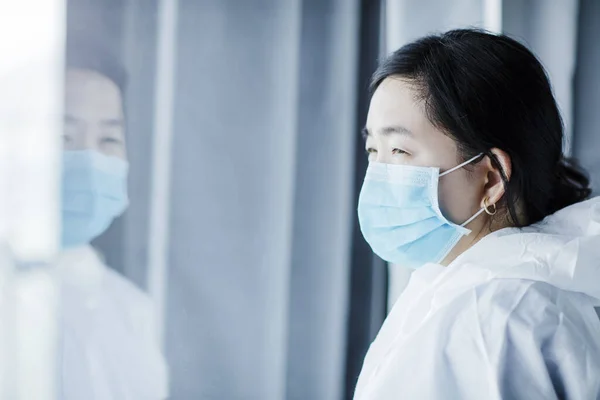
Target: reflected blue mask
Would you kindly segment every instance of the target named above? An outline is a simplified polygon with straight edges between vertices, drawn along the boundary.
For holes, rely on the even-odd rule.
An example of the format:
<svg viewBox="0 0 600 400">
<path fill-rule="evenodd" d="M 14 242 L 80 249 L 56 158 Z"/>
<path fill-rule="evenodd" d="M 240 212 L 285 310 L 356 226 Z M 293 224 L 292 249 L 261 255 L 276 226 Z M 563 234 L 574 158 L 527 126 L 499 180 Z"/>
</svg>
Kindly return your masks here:
<svg viewBox="0 0 600 400">
<path fill-rule="evenodd" d="M 122 214 L 128 205 L 127 186 L 128 163 L 120 158 L 105 155 L 92 149 L 82 151 L 65 151 L 63 155 L 62 204 L 62 244 L 65 248 L 88 244 L 107 229 L 115 218 Z"/>
<path fill-rule="evenodd" d="M 439 175 L 439 168 L 377 163 L 369 163 L 359 199 L 358 210 L 359 223 L 364 237 L 376 254 L 386 261 L 412 268 L 417 268 L 427 263 L 440 263 L 461 238 L 472 231 L 464 227 L 482 213 L 483 208 L 461 225 L 454 224 L 445 218 L 440 209 L 438 198 L 438 185 L 440 177 L 461 168 L 479 158 L 481 154 Z"/>
</svg>

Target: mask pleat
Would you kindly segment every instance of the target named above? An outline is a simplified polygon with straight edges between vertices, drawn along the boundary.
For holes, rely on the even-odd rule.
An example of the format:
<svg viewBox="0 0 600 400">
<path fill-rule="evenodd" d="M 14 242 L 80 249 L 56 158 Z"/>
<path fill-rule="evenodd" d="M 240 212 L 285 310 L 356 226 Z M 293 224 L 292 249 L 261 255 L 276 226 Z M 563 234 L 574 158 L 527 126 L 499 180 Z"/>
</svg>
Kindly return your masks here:
<svg viewBox="0 0 600 400">
<path fill-rule="evenodd" d="M 430 262 L 438 263 L 468 230 L 450 222 L 444 218 L 439 208 L 438 193 L 438 169 L 434 168 L 374 163 L 369 165 L 359 199 L 358 215 L 361 229 L 365 238 L 375 253 L 386 261 L 414 268 Z"/>
<path fill-rule="evenodd" d="M 115 217 L 123 213 L 128 204 L 127 187 L 127 180 L 128 166 L 127 162 L 115 157 L 110 157 L 91 150 L 83 151 L 65 151 L 63 155 L 62 206 L 62 241 L 64 247 L 72 247 L 86 244 L 105 231 L 110 225 Z"/>
</svg>

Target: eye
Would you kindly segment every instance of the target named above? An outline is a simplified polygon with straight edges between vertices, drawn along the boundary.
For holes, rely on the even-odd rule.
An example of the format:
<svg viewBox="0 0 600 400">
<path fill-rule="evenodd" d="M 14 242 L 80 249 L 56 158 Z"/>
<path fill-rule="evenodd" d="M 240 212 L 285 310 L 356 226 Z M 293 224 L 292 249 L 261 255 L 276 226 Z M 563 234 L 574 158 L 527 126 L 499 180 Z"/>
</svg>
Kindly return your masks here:
<svg viewBox="0 0 600 400">
<path fill-rule="evenodd" d="M 101 144 L 114 145 L 121 145 L 123 144 L 123 140 L 119 138 L 115 137 L 104 137 L 102 138 L 101 139 Z"/>
<path fill-rule="evenodd" d="M 393 150 L 392 148 L 392 154 L 397 155 L 405 155 L 409 154 L 409 153 L 403 150 L 398 148 L 394 148 Z"/>
<path fill-rule="evenodd" d="M 377 153 L 377 150 L 373 148 L 367 148 L 366 151 L 367 154 L 373 154 Z"/>
</svg>

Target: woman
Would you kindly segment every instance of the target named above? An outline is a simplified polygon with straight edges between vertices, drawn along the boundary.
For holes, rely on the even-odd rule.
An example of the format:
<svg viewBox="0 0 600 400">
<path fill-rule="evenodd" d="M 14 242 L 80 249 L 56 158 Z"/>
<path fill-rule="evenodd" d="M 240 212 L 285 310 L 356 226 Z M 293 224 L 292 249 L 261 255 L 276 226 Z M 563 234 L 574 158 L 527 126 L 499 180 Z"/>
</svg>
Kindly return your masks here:
<svg viewBox="0 0 600 400">
<path fill-rule="evenodd" d="M 146 294 L 125 278 L 106 266 L 89 243 L 104 232 L 116 217 L 123 213 L 128 205 L 127 186 L 128 169 L 123 104 L 124 72 L 100 51 L 85 47 L 73 49 L 68 60 L 65 95 L 65 121 L 62 196 L 62 244 L 64 249 L 57 263 L 61 280 L 62 316 L 60 399 L 93 400 L 167 399 L 167 370 L 155 332 L 152 304 Z"/>
<path fill-rule="evenodd" d="M 598 198 L 586 201 L 590 194 L 587 176 L 562 155 L 564 135 L 562 122 L 545 70 L 528 49 L 510 38 L 473 30 L 454 30 L 438 36 L 429 36 L 407 45 L 391 55 L 373 75 L 371 101 L 365 133 L 370 162 L 360 197 L 358 210 L 362 233 L 374 251 L 389 262 L 415 268 L 411 281 L 391 311 L 366 356 L 355 393 L 355 399 L 600 399 L 600 323 L 593 307 L 600 304 L 600 207 Z"/>
</svg>

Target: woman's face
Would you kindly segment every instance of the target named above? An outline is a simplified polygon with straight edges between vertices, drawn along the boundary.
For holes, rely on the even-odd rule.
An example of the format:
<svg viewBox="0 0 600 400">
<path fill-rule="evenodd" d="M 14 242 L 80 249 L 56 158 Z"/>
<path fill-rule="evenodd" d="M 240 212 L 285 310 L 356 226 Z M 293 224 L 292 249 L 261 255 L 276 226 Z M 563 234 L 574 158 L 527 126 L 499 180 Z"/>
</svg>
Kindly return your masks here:
<svg viewBox="0 0 600 400">
<path fill-rule="evenodd" d="M 66 75 L 66 85 L 64 150 L 94 150 L 109 156 L 113 156 L 126 159 L 126 151 L 124 129 L 124 121 L 122 95 L 117 85 L 105 76 L 94 71 L 81 69 L 69 69 Z"/>
<path fill-rule="evenodd" d="M 366 147 L 370 162 L 430 167 L 439 167 L 441 173 L 465 161 L 459 155 L 455 141 L 430 123 L 425 114 L 424 104 L 418 100 L 417 95 L 410 83 L 397 77 L 392 77 L 384 80 L 376 90 L 371 100 L 366 127 Z M 447 219 L 460 225 L 481 209 L 485 190 L 487 171 L 474 162 L 468 169 L 462 168 L 440 178 L 439 185 L 439 196 L 440 206 Z M 480 216 L 466 227 L 472 230 L 479 229 L 485 217 Z"/>
</svg>

